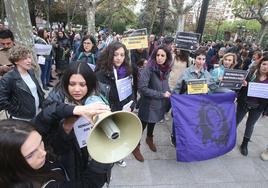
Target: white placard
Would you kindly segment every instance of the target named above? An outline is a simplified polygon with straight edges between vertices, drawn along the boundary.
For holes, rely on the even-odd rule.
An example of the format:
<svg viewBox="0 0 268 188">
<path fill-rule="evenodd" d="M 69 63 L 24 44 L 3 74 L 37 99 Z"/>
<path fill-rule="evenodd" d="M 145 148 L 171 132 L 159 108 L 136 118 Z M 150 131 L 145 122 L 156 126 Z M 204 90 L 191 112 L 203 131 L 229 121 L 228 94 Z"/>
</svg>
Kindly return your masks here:
<svg viewBox="0 0 268 188">
<path fill-rule="evenodd" d="M 87 140 L 91 130 L 93 126 L 89 122 L 86 118 L 82 117 L 79 117 L 75 122 L 73 128 L 74 128 L 74 132 L 77 139 L 78 143 L 81 149 L 82 148 L 86 146 L 86 144 Z"/>
<path fill-rule="evenodd" d="M 268 84 L 263 83 L 249 82 L 248 89 L 248 93 L 247 95 L 251 97 L 263 98 L 268 99 Z"/>
<path fill-rule="evenodd" d="M 47 59 L 43 56 L 38 56 L 38 64 L 45 65 L 45 61 Z"/>
<path fill-rule="evenodd" d="M 90 67 L 92 70 L 93 71 L 95 71 L 96 65 L 95 65 L 88 63 L 87 63 Z"/>
<path fill-rule="evenodd" d="M 44 44 L 34 44 L 35 51 L 37 55 L 50 55 L 52 49 L 52 45 Z"/>
<path fill-rule="evenodd" d="M 134 102 L 132 99 L 131 101 L 124 105 L 122 111 L 131 111 L 131 108 L 130 108 L 133 102 Z"/>
<path fill-rule="evenodd" d="M 122 101 L 128 97 L 132 94 L 132 81 L 131 77 L 128 76 L 128 77 L 122 79 L 116 80 L 116 85 L 118 93 L 119 99 L 121 101 Z"/>
</svg>

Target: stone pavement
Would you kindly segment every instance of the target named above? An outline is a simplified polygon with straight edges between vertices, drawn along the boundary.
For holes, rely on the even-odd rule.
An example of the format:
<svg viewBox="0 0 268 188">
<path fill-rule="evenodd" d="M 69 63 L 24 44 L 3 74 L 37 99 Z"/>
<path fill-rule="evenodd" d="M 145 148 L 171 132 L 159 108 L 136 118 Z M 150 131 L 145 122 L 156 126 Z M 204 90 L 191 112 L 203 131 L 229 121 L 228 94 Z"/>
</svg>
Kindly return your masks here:
<svg viewBox="0 0 268 188">
<path fill-rule="evenodd" d="M 132 154 L 126 158 L 127 166 L 125 167 L 120 167 L 115 165 L 112 171 L 112 180 L 109 188 L 181 188 L 235 188 L 268 188 L 268 161 L 262 161 L 259 156 L 261 152 L 265 149 L 268 142 L 268 117 L 261 117 L 257 123 L 250 143 L 249 144 L 249 155 L 246 157 L 241 155 L 238 148 L 242 140 L 245 127 L 245 118 L 238 128 L 237 140 L 237 144 L 231 152 L 217 158 L 211 159 L 206 161 L 185 163 L 183 162 L 176 162 L 176 157 L 175 148 L 171 146 L 169 138 L 171 130 L 171 120 L 156 125 L 155 132 L 155 141 L 158 151 L 155 153 L 149 150 L 149 149 L 145 142 L 145 135 L 144 133 L 141 143 L 141 150 L 145 160 L 143 163 L 136 160 Z"/>
</svg>

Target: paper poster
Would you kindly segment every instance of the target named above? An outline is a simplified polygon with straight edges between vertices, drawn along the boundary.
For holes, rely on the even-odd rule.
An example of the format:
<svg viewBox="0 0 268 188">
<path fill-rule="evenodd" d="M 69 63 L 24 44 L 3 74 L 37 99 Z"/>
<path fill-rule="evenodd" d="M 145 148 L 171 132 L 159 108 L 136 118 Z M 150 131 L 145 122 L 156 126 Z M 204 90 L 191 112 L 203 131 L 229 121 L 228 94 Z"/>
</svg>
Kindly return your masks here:
<svg viewBox="0 0 268 188">
<path fill-rule="evenodd" d="M 190 94 L 204 94 L 208 93 L 208 85 L 205 79 L 191 79 L 193 80 L 188 80 L 187 83 L 187 93 Z"/>
<path fill-rule="evenodd" d="M 262 98 L 268 99 L 268 84 L 260 83 L 253 82 L 249 82 L 248 88 L 248 92 L 247 96 L 253 97 Z"/>
<path fill-rule="evenodd" d="M 38 64 L 45 65 L 45 61 L 47 59 L 43 56 L 38 56 Z"/>
<path fill-rule="evenodd" d="M 148 42 L 147 29 L 145 28 L 143 29 L 132 30 L 124 32 L 121 42 L 125 45 L 128 50 L 133 49 L 135 49 L 148 48 Z"/>
<path fill-rule="evenodd" d="M 74 128 L 74 132 L 78 142 L 80 148 L 82 148 L 86 146 L 87 140 L 90 133 L 90 131 L 92 128 L 93 127 L 87 119 L 83 117 L 79 117 L 75 122 L 73 128 Z"/>
<path fill-rule="evenodd" d="M 34 46 L 36 54 L 41 55 L 50 55 L 52 49 L 52 45 L 44 44 L 34 44 Z"/>
<path fill-rule="evenodd" d="M 119 99 L 121 101 L 122 101 L 128 97 L 132 94 L 132 81 L 131 77 L 127 77 L 122 79 L 116 80 L 116 85 L 118 93 Z"/>
</svg>

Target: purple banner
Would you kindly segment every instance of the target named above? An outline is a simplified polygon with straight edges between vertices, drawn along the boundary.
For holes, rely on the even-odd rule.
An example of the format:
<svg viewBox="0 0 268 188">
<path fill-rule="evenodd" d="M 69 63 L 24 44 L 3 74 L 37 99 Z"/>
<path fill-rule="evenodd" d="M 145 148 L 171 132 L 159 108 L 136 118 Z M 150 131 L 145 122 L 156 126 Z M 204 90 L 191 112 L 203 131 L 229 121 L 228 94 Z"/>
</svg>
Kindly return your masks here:
<svg viewBox="0 0 268 188">
<path fill-rule="evenodd" d="M 177 161 L 183 161 L 185 162 L 207 160 L 222 155 L 232 150 L 236 142 L 236 126 L 235 105 L 234 101 L 236 96 L 234 92 L 227 93 L 221 93 L 205 95 L 181 95 L 175 94 L 171 96 L 171 101 L 173 113 L 173 123 L 175 127 L 176 139 L 176 147 Z"/>
</svg>

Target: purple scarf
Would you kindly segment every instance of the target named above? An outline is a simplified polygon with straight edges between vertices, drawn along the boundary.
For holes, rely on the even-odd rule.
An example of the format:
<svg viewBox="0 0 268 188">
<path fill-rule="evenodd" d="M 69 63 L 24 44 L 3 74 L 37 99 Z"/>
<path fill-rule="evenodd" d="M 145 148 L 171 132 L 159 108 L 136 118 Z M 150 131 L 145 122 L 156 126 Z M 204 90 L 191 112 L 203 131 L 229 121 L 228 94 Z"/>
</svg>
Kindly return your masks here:
<svg viewBox="0 0 268 188">
<path fill-rule="evenodd" d="M 121 79 L 126 77 L 127 75 L 127 70 L 125 65 L 123 64 L 119 67 L 115 67 L 117 74 L 117 79 Z"/>
</svg>

